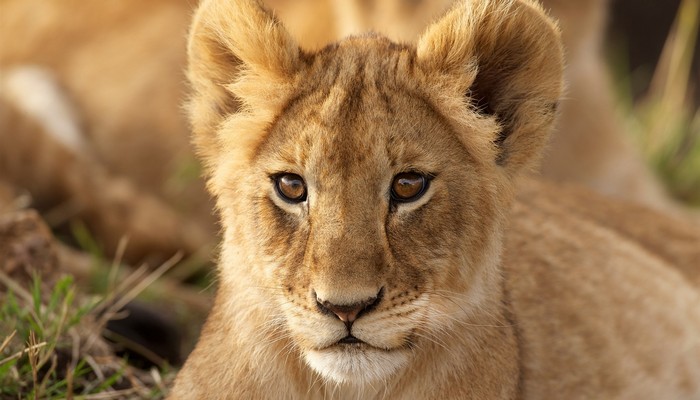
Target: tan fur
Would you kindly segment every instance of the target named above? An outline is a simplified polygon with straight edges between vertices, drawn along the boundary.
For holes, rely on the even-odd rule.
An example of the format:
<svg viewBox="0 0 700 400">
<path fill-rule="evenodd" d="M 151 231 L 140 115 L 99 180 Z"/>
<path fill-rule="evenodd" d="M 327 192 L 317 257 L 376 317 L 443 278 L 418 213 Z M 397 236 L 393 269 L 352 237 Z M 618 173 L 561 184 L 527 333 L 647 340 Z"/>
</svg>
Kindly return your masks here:
<svg viewBox="0 0 700 400">
<path fill-rule="evenodd" d="M 272 14 L 254 0 L 204 0 L 197 13 L 190 33 L 188 74 L 194 90 L 189 109 L 199 151 L 208 166 L 209 188 L 216 198 L 224 231 L 216 302 L 196 348 L 179 374 L 170 398 L 396 398 L 479 399 L 698 398 L 700 394 L 700 270 L 700 232 L 646 210 L 616 204 L 587 193 L 527 180 L 514 200 L 520 175 L 535 165 L 548 139 L 562 91 L 563 58 L 557 26 L 531 0 L 462 2 L 427 30 L 414 46 L 398 44 L 375 34 L 353 37 L 315 52 L 302 51 Z M 433 174 L 429 190 L 416 202 L 393 204 L 388 194 L 393 176 L 406 170 Z M 318 310 L 317 299 L 340 305 L 356 304 L 379 294 L 378 304 L 354 323 L 351 333 L 365 343 L 337 344 L 348 332 L 341 320 Z M 309 198 L 301 204 L 286 203 L 274 192 L 272 177 L 281 172 L 298 174 L 306 180 Z M 664 232 L 670 241 L 641 228 L 645 222 Z"/>
</svg>

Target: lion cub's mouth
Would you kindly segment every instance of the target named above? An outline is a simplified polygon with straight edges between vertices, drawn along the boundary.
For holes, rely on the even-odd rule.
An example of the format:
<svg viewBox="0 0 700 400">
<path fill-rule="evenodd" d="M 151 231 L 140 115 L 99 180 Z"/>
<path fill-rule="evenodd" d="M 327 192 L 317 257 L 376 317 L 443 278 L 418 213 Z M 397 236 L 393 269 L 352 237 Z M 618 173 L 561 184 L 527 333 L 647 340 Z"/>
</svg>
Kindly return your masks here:
<svg viewBox="0 0 700 400">
<path fill-rule="evenodd" d="M 336 343 L 338 344 L 366 344 L 365 342 L 357 338 L 351 334 L 350 334 L 345 337 L 341 339 Z"/>
<path fill-rule="evenodd" d="M 316 347 L 315 351 L 341 351 L 345 350 L 354 352 L 371 351 L 391 352 L 395 350 L 402 350 L 411 346 L 400 346 L 393 348 L 389 348 L 376 345 L 361 339 L 351 334 L 346 334 L 348 335 L 336 341 L 320 347 Z"/>
<path fill-rule="evenodd" d="M 360 351 L 377 351 L 389 353 L 395 351 L 400 351 L 412 348 L 409 342 L 404 345 L 395 347 L 385 347 L 376 345 L 358 338 L 351 334 L 348 335 L 334 343 L 322 348 L 318 348 L 319 351 L 328 350 L 341 350 L 346 349 L 353 352 Z"/>
</svg>

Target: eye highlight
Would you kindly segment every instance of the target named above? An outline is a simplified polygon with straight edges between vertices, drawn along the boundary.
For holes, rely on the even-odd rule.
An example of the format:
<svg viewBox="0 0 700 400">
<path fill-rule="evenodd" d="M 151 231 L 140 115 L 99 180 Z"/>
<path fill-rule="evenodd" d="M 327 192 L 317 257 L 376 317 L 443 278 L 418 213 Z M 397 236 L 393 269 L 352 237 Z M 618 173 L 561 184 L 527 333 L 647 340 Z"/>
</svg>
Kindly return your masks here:
<svg viewBox="0 0 700 400">
<path fill-rule="evenodd" d="M 415 172 L 406 172 L 395 175 L 391 185 L 391 199 L 396 202 L 403 203 L 412 202 L 418 200 L 428 189 L 430 180 L 428 176 Z"/>
<path fill-rule="evenodd" d="M 306 200 L 307 196 L 307 190 L 306 185 L 302 177 L 296 174 L 288 173 L 280 173 L 272 177 L 274 184 L 275 190 L 278 196 L 283 200 L 290 203 L 300 203 Z"/>
</svg>

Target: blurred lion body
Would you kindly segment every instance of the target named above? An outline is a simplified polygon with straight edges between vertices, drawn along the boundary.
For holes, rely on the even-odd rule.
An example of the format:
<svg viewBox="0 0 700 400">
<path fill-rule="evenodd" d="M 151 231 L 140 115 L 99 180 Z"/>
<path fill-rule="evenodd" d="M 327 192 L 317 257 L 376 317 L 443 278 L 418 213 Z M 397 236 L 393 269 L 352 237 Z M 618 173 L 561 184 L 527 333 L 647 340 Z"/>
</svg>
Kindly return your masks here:
<svg viewBox="0 0 700 400">
<path fill-rule="evenodd" d="M 189 18 L 189 2 L 159 1 L 89 2 L 66 0 L 48 2 L 1 0 L 0 7 L 3 18 L 0 35 L 6 39 L 0 49 L 0 110 L 6 118 L 0 120 L 0 181 L 19 192 L 28 191 L 32 198 L 32 205 L 47 213 L 52 225 L 65 223 L 76 217 L 85 222 L 108 254 L 114 254 L 122 237 L 131 239 L 125 255 L 129 262 L 139 262 L 146 257 L 158 263 L 181 249 L 190 255 L 212 241 L 212 222 L 203 188 L 198 180 L 181 185 L 172 178 L 192 158 L 189 145 L 187 125 L 180 109 L 185 90 L 182 68 L 184 61 L 184 37 Z M 187 221 L 183 215 L 194 216 Z M 12 193 L 5 202 L 11 202 Z"/>
<path fill-rule="evenodd" d="M 414 46 L 396 43 L 378 35 L 355 36 L 315 51 L 302 51 L 278 20 L 253 0 L 206 0 L 197 11 L 190 34 L 188 75 L 194 92 L 188 105 L 196 147 L 205 164 L 210 192 L 215 196 L 224 232 L 216 301 L 197 346 L 179 374 L 170 398 L 290 398 L 481 399 L 696 398 L 700 393 L 700 270 L 700 234 L 693 227 L 630 204 L 616 203 L 584 191 L 519 179 L 537 162 L 556 117 L 564 66 L 557 28 L 538 5 L 528 0 L 463 2 L 429 27 Z M 429 185 L 418 199 L 396 203 L 388 192 L 394 178 L 410 170 L 431 177 Z M 304 180 L 307 196 L 301 201 L 286 201 L 274 184 L 280 174 L 295 174 Z M 364 307 L 350 324 L 341 310 Z"/>
<path fill-rule="evenodd" d="M 76 150 L 58 142 L 59 152 L 88 154 L 83 170 L 94 164 L 118 178 L 122 177 L 129 181 L 136 196 L 153 197 L 174 216 L 173 226 L 182 225 L 178 218 L 190 217 L 201 230 L 213 231 L 209 205 L 199 180 L 177 179 L 182 170 L 192 169 L 193 158 L 189 145 L 187 122 L 179 108 L 187 89 L 182 71 L 185 61 L 185 33 L 194 4 L 185 0 L 122 1 L 105 3 L 74 0 L 1 0 L 0 7 L 5 18 L 0 26 L 0 36 L 9 38 L 0 49 L 0 81 L 7 80 L 11 69 L 39 66 L 50 73 L 74 111 L 74 119 L 85 146 Z M 659 185 L 622 133 L 600 54 L 600 44 L 607 2 L 603 0 L 545 0 L 545 5 L 561 22 L 567 57 L 568 94 L 562 104 L 562 116 L 551 146 L 543 161 L 543 174 L 556 180 L 582 183 L 602 192 L 664 208 L 669 205 Z M 413 42 L 428 23 L 445 11 L 452 0 L 427 0 L 415 2 L 313 1 L 268 0 L 304 48 L 317 49 L 349 34 L 375 30 L 397 41 Z M 34 163 L 31 172 L 23 166 L 6 165 L 0 172 L 4 185 L 30 189 L 38 204 L 56 206 L 72 199 L 76 187 L 64 186 L 55 191 L 62 196 L 43 195 L 49 190 L 34 190 L 37 182 L 62 182 L 66 167 L 57 159 L 52 163 Z M 14 120 L 3 120 L 0 127 L 6 137 L 3 142 L 12 143 L 12 136 L 21 135 L 21 127 L 38 121 L 12 125 Z M 138 230 L 126 224 L 111 225 L 118 231 L 107 240 L 114 249 L 116 237 Z M 93 203 L 93 220 L 107 220 L 110 212 Z M 45 146 L 21 156 L 23 160 L 41 159 Z M 8 108 L 15 107 L 6 90 L 0 91 Z M 195 243 L 184 245 L 181 241 L 165 248 L 198 247 Z M 194 242 L 210 242 L 206 235 L 198 234 Z M 29 121 L 37 117 L 18 111 Z M 2 146 L 1 152 L 11 151 L 12 146 Z M 42 127 L 43 135 L 53 135 Z M 133 242 L 142 237 L 136 233 Z"/>
</svg>

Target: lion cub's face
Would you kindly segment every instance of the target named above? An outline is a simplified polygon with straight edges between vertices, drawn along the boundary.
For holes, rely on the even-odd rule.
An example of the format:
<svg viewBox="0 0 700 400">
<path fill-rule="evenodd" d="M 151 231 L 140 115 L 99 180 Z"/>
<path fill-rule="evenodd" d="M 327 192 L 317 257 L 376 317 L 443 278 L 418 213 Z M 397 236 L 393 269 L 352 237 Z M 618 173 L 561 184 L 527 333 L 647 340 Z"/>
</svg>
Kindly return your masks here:
<svg viewBox="0 0 700 400">
<path fill-rule="evenodd" d="M 277 119 L 255 156 L 246 196 L 251 205 L 250 237 L 256 237 L 256 258 L 267 260 L 264 277 L 286 320 L 292 338 L 313 368 L 338 380 L 376 378 L 393 371 L 404 363 L 415 340 L 431 330 L 431 320 L 445 318 L 450 308 L 440 301 L 446 293 L 468 293 L 474 283 L 473 277 L 489 245 L 494 214 L 489 177 L 491 173 L 480 166 L 453 133 L 450 125 L 410 81 L 415 78 L 412 68 L 415 52 L 375 39 L 353 39 L 318 56 L 299 73 L 305 75 L 299 93 Z"/>
<path fill-rule="evenodd" d="M 415 349 L 449 327 L 457 317 L 489 300 L 486 282 L 495 281 L 501 216 L 508 203 L 511 178 L 532 161 L 546 138 L 560 90 L 561 62 L 555 31 L 536 6 L 515 2 L 482 4 L 454 10 L 426 33 L 416 48 L 398 45 L 379 37 L 352 38 L 314 54 L 302 53 L 277 22 L 254 2 L 240 1 L 230 10 L 213 0 L 207 1 L 196 16 L 190 43 L 190 78 L 196 91 L 191 108 L 197 142 L 211 170 L 210 186 L 217 200 L 226 234 L 221 266 L 222 286 L 244 279 L 253 282 L 256 297 L 271 311 L 270 322 L 283 321 L 276 327 L 314 370 L 338 382 L 364 383 L 387 377 L 407 363 Z M 537 50 L 535 44 L 555 47 L 555 56 L 525 54 L 520 47 Z M 527 34 L 493 16 L 527 19 Z"/>
</svg>

